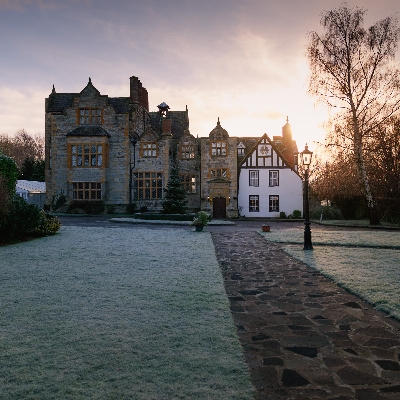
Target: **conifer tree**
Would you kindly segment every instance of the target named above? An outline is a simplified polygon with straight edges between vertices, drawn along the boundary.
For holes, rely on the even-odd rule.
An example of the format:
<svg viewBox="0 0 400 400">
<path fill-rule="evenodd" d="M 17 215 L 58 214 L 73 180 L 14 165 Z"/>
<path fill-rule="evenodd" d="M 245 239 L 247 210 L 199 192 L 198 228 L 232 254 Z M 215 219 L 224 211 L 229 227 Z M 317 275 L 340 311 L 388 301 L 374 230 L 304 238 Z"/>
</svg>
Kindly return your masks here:
<svg viewBox="0 0 400 400">
<path fill-rule="evenodd" d="M 182 182 L 180 178 L 177 166 L 173 165 L 167 187 L 165 191 L 166 195 L 162 204 L 163 206 L 163 213 L 168 214 L 184 214 L 186 210 L 186 206 L 187 202 L 186 197 L 186 192 Z"/>
</svg>

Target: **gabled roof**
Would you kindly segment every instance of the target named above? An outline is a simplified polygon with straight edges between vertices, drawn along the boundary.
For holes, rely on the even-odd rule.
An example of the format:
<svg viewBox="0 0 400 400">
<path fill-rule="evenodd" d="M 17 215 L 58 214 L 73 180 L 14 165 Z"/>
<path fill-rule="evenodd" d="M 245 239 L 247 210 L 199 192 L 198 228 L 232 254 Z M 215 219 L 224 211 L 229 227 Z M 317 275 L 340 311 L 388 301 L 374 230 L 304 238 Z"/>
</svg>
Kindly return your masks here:
<svg viewBox="0 0 400 400">
<path fill-rule="evenodd" d="M 130 98 L 128 97 L 119 97 L 117 98 L 108 98 L 108 103 L 113 106 L 116 112 L 119 113 L 128 113 L 129 111 L 129 106 Z"/>
<path fill-rule="evenodd" d="M 105 136 L 110 137 L 110 135 L 105 129 L 98 125 L 81 125 L 65 135 L 68 136 L 87 136 L 85 137 L 92 136 Z"/>
<path fill-rule="evenodd" d="M 54 90 L 50 95 L 48 99 L 47 105 L 46 112 L 62 112 L 68 107 L 72 106 L 74 96 L 75 97 L 80 95 L 77 93 L 56 93 Z"/>
<path fill-rule="evenodd" d="M 269 137 L 265 132 L 263 135 L 256 143 L 241 161 L 239 164 L 239 167 L 243 167 L 242 166 L 256 149 L 259 144 L 265 139 L 271 146 L 273 149 L 277 154 L 284 162 L 288 168 L 292 169 L 297 175 L 298 173 L 294 168 L 293 170 L 292 164 L 288 162 L 288 161 L 279 149 Z"/>
</svg>

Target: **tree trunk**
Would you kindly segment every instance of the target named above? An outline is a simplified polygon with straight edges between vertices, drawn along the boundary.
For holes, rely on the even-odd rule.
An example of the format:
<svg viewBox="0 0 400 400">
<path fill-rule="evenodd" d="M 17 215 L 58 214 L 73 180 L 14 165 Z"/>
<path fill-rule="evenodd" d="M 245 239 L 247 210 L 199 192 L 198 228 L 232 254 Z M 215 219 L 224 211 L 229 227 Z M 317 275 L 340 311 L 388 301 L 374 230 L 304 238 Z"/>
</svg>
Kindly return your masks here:
<svg viewBox="0 0 400 400">
<path fill-rule="evenodd" d="M 364 158 L 362 152 L 362 143 L 360 139 L 354 140 L 354 152 L 357 168 L 362 185 L 363 193 L 367 202 L 368 211 L 369 215 L 370 225 L 380 225 L 379 217 L 377 211 L 375 202 L 373 198 L 365 165 Z"/>
</svg>

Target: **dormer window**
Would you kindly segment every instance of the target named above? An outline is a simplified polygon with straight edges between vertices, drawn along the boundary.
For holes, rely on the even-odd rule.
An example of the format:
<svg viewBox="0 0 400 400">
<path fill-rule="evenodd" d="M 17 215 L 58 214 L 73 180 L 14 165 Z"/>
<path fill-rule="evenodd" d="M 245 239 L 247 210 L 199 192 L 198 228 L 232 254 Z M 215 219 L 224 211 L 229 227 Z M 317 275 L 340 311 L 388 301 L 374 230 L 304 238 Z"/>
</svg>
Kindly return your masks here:
<svg viewBox="0 0 400 400">
<path fill-rule="evenodd" d="M 227 154 L 227 145 L 226 141 L 212 141 L 210 150 L 212 156 L 226 156 Z"/>
<path fill-rule="evenodd" d="M 240 156 L 244 156 L 245 154 L 246 148 L 244 144 L 242 143 L 244 142 L 240 142 L 238 146 L 237 147 L 237 155 Z"/>
<path fill-rule="evenodd" d="M 102 124 L 102 111 L 101 109 L 93 108 L 83 108 L 79 110 L 79 124 L 82 125 L 90 124 L 91 125 L 98 125 Z"/>
</svg>

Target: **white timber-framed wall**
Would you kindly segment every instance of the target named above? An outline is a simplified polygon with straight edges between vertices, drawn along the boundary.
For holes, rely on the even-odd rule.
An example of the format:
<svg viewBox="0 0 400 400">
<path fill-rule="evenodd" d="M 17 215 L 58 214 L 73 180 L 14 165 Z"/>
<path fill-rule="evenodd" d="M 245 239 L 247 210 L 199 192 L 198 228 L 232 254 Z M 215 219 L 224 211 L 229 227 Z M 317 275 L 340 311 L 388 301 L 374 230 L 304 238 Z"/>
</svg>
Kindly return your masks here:
<svg viewBox="0 0 400 400">
<path fill-rule="evenodd" d="M 285 159 L 268 136 L 265 134 L 249 153 L 240 163 L 238 185 L 239 185 L 238 196 L 238 205 L 241 216 L 274 218 L 279 217 L 281 212 L 285 212 L 288 217 L 295 210 L 303 211 L 302 179 L 295 170 L 296 166 L 290 165 Z"/>
</svg>

